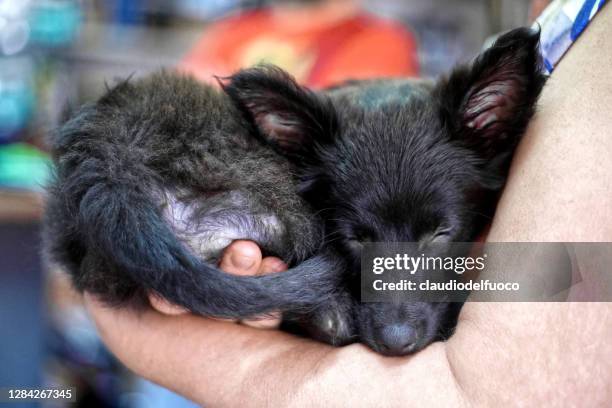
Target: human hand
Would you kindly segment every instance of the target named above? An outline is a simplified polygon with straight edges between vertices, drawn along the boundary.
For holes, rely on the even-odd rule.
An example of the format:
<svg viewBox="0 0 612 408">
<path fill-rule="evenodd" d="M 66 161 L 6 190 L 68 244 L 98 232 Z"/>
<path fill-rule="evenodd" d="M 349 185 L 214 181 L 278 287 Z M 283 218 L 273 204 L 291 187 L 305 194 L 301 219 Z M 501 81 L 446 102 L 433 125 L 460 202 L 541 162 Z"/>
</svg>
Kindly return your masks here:
<svg viewBox="0 0 612 408">
<path fill-rule="evenodd" d="M 281 272 L 286 270 L 287 266 L 281 259 L 274 257 L 267 257 L 263 258 L 260 248 L 253 241 L 239 240 L 229 245 L 225 250 L 221 261 L 219 265 L 220 269 L 228 273 L 245 276 L 254 275 L 261 275 Z M 152 292 L 149 296 L 149 301 L 153 308 L 162 313 L 168 315 L 180 315 L 188 312 L 188 310 L 180 306 L 171 303 L 162 297 Z M 240 321 L 246 325 L 258 328 L 276 328 L 280 325 L 281 319 L 279 314 L 272 314 L 272 315 L 259 318 Z"/>
</svg>

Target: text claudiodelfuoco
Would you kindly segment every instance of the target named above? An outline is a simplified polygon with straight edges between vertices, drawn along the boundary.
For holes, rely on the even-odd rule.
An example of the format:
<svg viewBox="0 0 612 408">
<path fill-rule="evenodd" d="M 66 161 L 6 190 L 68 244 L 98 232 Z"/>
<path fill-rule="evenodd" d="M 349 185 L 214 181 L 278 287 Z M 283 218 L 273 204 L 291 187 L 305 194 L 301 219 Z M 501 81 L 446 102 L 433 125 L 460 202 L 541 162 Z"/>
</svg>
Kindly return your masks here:
<svg viewBox="0 0 612 408">
<path fill-rule="evenodd" d="M 420 255 L 415 257 L 407 254 L 397 254 L 392 257 L 373 257 L 372 262 L 372 272 L 376 275 L 381 275 L 386 272 L 397 271 L 413 275 L 418 272 L 436 271 L 453 272 L 458 275 L 473 271 L 481 272 L 485 267 L 486 254 L 476 257 L 445 257 Z M 447 282 L 432 282 L 428 280 L 419 283 L 405 279 L 398 282 L 385 282 L 381 279 L 377 279 L 372 282 L 374 291 L 417 290 L 505 290 L 516 291 L 520 288 L 518 283 L 510 283 L 483 281 L 462 283 L 455 280 Z"/>
</svg>

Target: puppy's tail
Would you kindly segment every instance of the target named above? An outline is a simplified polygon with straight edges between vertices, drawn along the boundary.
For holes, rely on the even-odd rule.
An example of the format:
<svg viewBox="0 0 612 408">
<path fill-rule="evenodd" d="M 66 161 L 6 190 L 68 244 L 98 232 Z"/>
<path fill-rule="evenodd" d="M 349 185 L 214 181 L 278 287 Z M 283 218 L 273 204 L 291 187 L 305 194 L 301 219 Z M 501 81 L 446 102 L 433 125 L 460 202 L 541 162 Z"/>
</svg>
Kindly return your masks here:
<svg viewBox="0 0 612 408">
<path fill-rule="evenodd" d="M 276 310 L 308 310 L 325 300 L 333 293 L 341 266 L 337 257 L 323 255 L 314 257 L 285 272 L 255 277 L 230 275 L 198 259 L 181 243 L 160 214 L 149 193 L 131 183 L 127 185 L 105 182 L 99 182 L 90 186 L 82 196 L 79 207 L 79 232 L 86 234 L 87 246 L 114 263 L 117 268 L 146 290 L 156 292 L 168 300 L 199 314 L 218 317 L 239 318 L 263 314 Z"/>
</svg>

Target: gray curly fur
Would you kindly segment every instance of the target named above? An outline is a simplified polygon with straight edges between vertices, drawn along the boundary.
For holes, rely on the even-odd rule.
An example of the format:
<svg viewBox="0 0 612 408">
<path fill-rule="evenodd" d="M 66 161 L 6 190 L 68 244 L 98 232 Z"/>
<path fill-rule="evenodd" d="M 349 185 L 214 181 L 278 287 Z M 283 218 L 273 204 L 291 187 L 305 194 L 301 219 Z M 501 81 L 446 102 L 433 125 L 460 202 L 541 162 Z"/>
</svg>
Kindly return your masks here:
<svg viewBox="0 0 612 408">
<path fill-rule="evenodd" d="M 307 260 L 287 273 L 258 277 L 239 277 L 226 274 L 212 266 L 222 249 L 235 239 L 253 239 L 268 253 L 276 255 L 293 264 L 304 261 L 317 250 L 322 241 L 321 223 L 296 193 L 296 181 L 288 161 L 250 135 L 251 128 L 224 93 L 186 76 L 162 72 L 140 80 L 124 81 L 111 88 L 97 103 L 85 105 L 52 135 L 51 141 L 56 169 L 55 179 L 50 186 L 45 222 L 45 247 L 50 259 L 67 269 L 78 289 L 93 292 L 111 304 L 119 304 L 152 291 L 197 313 L 223 317 L 245 317 L 276 310 L 303 310 L 315 305 L 334 291 L 334 279 L 329 272 L 338 269 L 337 259 L 323 255 Z"/>
</svg>

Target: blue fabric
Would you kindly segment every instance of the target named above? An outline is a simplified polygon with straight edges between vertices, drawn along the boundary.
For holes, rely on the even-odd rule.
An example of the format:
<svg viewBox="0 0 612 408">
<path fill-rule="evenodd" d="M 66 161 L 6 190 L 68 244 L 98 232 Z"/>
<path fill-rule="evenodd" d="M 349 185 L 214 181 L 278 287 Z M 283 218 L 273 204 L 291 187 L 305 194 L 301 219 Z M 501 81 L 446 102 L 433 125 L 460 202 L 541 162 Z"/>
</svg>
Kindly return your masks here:
<svg viewBox="0 0 612 408">
<path fill-rule="evenodd" d="M 534 24 L 534 28 L 541 30 L 541 35 L 540 48 L 544 63 L 544 68 L 546 73 L 550 74 L 566 52 L 582 33 L 589 23 L 606 2 L 606 0 L 553 0 L 539 17 Z"/>
<path fill-rule="evenodd" d="M 597 0 L 586 0 L 576 18 L 572 27 L 571 37 L 574 42 L 579 36 L 587 25 L 590 20 L 591 11 Z"/>
</svg>

